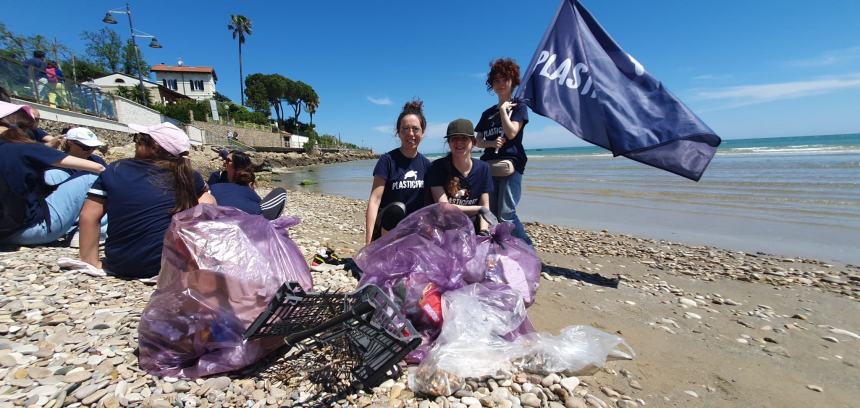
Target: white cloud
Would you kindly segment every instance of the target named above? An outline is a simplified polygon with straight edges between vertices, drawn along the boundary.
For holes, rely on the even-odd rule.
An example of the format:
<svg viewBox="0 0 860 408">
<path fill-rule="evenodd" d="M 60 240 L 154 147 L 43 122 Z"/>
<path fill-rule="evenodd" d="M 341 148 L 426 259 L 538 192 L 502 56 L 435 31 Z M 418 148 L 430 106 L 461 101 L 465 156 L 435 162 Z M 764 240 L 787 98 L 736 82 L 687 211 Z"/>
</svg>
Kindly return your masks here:
<svg viewBox="0 0 860 408">
<path fill-rule="evenodd" d="M 706 90 L 699 90 L 693 94 L 693 99 L 709 101 L 723 101 L 729 103 L 719 109 L 732 108 L 775 101 L 800 98 L 834 92 L 849 89 L 860 89 L 860 73 L 849 76 L 830 78 L 822 78 L 805 81 L 800 81 L 766 84 L 737 86 Z"/>
<path fill-rule="evenodd" d="M 823 52 L 819 55 L 811 58 L 787 61 L 786 65 L 794 67 L 820 67 L 837 65 L 843 63 L 847 63 L 860 61 L 860 46 L 834 50 L 828 50 Z"/>
<path fill-rule="evenodd" d="M 370 96 L 366 96 L 367 100 L 372 103 L 376 105 L 390 105 L 392 104 L 392 100 L 388 97 L 386 97 L 378 98 Z"/>
<path fill-rule="evenodd" d="M 704 74 L 696 76 L 695 76 L 691 79 L 696 80 L 721 80 L 730 79 L 732 76 L 728 74 Z"/>
</svg>

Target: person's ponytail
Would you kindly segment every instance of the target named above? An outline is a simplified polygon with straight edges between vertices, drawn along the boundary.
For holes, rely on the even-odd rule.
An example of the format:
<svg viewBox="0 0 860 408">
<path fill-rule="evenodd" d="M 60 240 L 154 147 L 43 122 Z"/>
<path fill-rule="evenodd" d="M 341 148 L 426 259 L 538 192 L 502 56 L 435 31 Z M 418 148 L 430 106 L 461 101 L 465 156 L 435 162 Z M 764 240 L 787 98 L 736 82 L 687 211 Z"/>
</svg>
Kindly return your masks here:
<svg viewBox="0 0 860 408">
<path fill-rule="evenodd" d="M 176 197 L 176 204 L 171 213 L 176 213 L 193 207 L 198 204 L 198 196 L 195 186 L 194 175 L 191 160 L 184 156 L 179 158 L 170 160 L 174 181 L 174 186 Z"/>
</svg>

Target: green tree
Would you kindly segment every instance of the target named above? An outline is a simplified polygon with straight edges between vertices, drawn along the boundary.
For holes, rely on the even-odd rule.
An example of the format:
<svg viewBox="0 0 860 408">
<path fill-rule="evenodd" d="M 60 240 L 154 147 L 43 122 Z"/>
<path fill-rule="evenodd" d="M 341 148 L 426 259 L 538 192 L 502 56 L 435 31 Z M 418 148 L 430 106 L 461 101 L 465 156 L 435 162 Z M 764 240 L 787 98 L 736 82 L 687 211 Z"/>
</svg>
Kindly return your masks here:
<svg viewBox="0 0 860 408">
<path fill-rule="evenodd" d="M 315 114 L 320 102 L 319 97 L 315 91 L 308 85 L 309 91 L 307 98 L 304 102 L 306 111 L 309 115 L 309 124 L 313 126 L 313 115 Z"/>
<path fill-rule="evenodd" d="M 0 50 L 3 56 L 14 59 L 23 59 L 27 58 L 27 40 L 25 37 L 16 35 L 7 29 L 7 27 L 0 21 L 0 45 L 2 45 L 2 50 Z"/>
<path fill-rule="evenodd" d="M 102 28 L 101 30 L 92 32 L 84 31 L 80 36 L 87 42 L 86 49 L 86 53 L 97 63 L 103 68 L 110 72 L 120 72 L 120 68 L 122 43 L 118 34 L 112 30 L 107 28 Z"/>
<path fill-rule="evenodd" d="M 244 91 L 243 87 L 244 81 L 242 62 L 242 46 L 245 42 L 245 37 L 252 35 L 252 22 L 246 17 L 242 15 L 231 15 L 231 21 L 227 28 L 232 32 L 233 39 L 238 39 L 239 62 L 240 78 L 240 92 L 242 105 L 245 105 L 244 96 Z"/>
<path fill-rule="evenodd" d="M 116 95 L 132 100 L 136 101 L 142 104 L 144 103 L 144 96 L 148 101 L 151 95 L 150 89 L 144 88 L 145 95 L 141 96 L 140 86 L 135 86 L 127 87 L 121 86 L 117 88 Z"/>
<path fill-rule="evenodd" d="M 130 38 L 126 43 L 122 50 L 122 72 L 130 76 L 136 77 L 140 66 L 141 74 L 144 78 L 148 78 L 150 71 L 150 67 L 143 57 L 135 47 L 133 42 Z M 140 65 L 138 65 L 138 56 L 140 59 Z"/>
<path fill-rule="evenodd" d="M 84 59 L 76 59 L 74 66 L 69 58 L 61 62 L 61 68 L 68 80 L 73 77 L 73 72 L 76 77 L 78 82 L 84 82 L 108 75 L 110 73 L 106 71 L 100 65 Z"/>
</svg>

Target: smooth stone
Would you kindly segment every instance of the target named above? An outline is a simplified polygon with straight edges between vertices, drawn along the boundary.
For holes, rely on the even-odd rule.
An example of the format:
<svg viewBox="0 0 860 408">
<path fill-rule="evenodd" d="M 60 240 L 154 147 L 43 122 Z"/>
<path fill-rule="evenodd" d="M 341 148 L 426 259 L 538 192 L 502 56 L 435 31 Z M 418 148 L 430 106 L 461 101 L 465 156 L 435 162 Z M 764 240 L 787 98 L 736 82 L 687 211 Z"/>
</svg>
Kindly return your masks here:
<svg viewBox="0 0 860 408">
<path fill-rule="evenodd" d="M 604 394 L 610 397 L 614 398 L 618 398 L 622 395 L 615 390 L 609 387 L 603 386 L 599 388 Z"/>
<path fill-rule="evenodd" d="M 819 392 L 823 392 L 823 388 L 822 387 L 817 385 L 810 384 L 805 387 L 813 391 Z"/>
<path fill-rule="evenodd" d="M 678 300 L 678 304 L 679 303 L 686 306 L 693 307 L 698 307 L 698 303 L 693 300 L 682 297 L 681 296 Z"/>
<path fill-rule="evenodd" d="M 54 374 L 51 369 L 41 367 L 30 367 L 27 371 L 30 378 L 35 379 L 41 379 L 46 378 Z"/>
<path fill-rule="evenodd" d="M 556 374 L 552 373 L 544 377 L 541 381 L 541 385 L 545 387 L 549 387 L 554 384 L 559 382 L 560 380 L 559 376 Z"/>
<path fill-rule="evenodd" d="M 695 392 L 691 390 L 685 390 L 684 393 L 695 398 L 699 398 L 699 395 Z"/>
<path fill-rule="evenodd" d="M 232 381 L 229 377 L 222 376 L 208 379 L 204 382 L 203 386 L 216 390 L 224 391 L 231 385 Z"/>
<path fill-rule="evenodd" d="M 74 397 L 78 400 L 82 400 L 89 396 L 100 389 L 106 386 L 108 382 L 101 382 L 103 383 L 90 384 L 80 387 L 73 393 L 73 397 Z"/>
<path fill-rule="evenodd" d="M 580 380 L 576 377 L 568 377 L 561 380 L 560 383 L 562 387 L 567 390 L 570 394 L 574 394 L 576 387 L 580 384 Z"/>
<path fill-rule="evenodd" d="M 464 397 L 460 399 L 461 403 L 465 404 L 469 406 L 477 404 L 478 405 L 480 405 L 480 402 L 478 398 L 472 397 Z"/>
<path fill-rule="evenodd" d="M 528 407 L 537 408 L 541 407 L 541 399 L 536 395 L 532 393 L 524 393 L 519 396 L 522 405 Z"/>
<path fill-rule="evenodd" d="M 27 396 L 31 397 L 34 396 L 51 396 L 59 392 L 59 388 L 53 385 L 43 385 L 34 388 L 27 392 Z"/>
<path fill-rule="evenodd" d="M 67 374 L 63 377 L 63 381 L 68 383 L 75 384 L 84 382 L 92 377 L 92 373 L 88 371 L 76 371 Z"/>
</svg>

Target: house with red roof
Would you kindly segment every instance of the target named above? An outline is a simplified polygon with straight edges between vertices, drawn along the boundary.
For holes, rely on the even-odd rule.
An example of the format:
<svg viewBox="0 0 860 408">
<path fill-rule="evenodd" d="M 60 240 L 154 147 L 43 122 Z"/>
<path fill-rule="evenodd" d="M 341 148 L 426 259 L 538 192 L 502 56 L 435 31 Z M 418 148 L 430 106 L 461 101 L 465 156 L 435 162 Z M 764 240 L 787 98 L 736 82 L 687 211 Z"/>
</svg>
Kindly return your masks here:
<svg viewBox="0 0 860 408">
<path fill-rule="evenodd" d="M 207 66 L 184 66 L 181 59 L 176 66 L 170 66 L 162 63 L 152 66 L 149 70 L 154 73 L 156 77 L 155 82 L 171 90 L 187 96 L 196 100 L 200 100 L 213 99 L 216 92 L 217 75 L 213 67 Z"/>
</svg>

